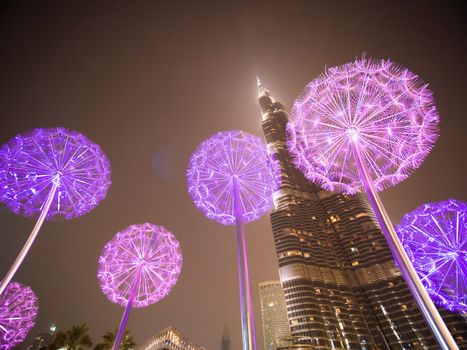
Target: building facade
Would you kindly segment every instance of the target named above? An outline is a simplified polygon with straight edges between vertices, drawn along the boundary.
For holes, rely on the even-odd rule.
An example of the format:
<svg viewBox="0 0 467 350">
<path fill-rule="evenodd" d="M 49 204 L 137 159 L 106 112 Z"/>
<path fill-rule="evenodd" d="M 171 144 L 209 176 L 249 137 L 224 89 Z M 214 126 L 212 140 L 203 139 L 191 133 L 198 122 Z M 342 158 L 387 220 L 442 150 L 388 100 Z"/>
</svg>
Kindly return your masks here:
<svg viewBox="0 0 467 350">
<path fill-rule="evenodd" d="M 168 327 L 152 337 L 139 348 L 139 350 L 206 350 L 206 349 L 195 344 L 186 337 L 183 334 L 173 327 Z"/>
<path fill-rule="evenodd" d="M 292 341 L 296 346 L 307 345 L 312 349 L 328 350 L 339 349 L 383 350 L 402 349 L 416 349 L 435 350 L 439 349 L 398 269 L 394 264 L 391 254 L 369 204 L 363 195 L 350 196 L 326 191 L 311 183 L 292 165 L 286 146 L 286 125 L 289 117 L 283 105 L 275 101 L 259 82 L 259 102 L 262 113 L 262 126 L 266 140 L 269 154 L 276 158 L 281 168 L 281 183 L 274 195 L 275 208 L 270 215 L 279 267 L 279 275 L 284 292 Z M 460 348 L 467 348 L 466 317 L 440 309 L 440 311 Z"/>
<path fill-rule="evenodd" d="M 267 281 L 259 284 L 259 288 L 261 307 L 261 313 L 263 326 L 264 346 L 264 350 L 277 350 L 279 343 L 286 339 L 291 337 L 287 314 L 283 289 L 280 281 Z"/>
</svg>

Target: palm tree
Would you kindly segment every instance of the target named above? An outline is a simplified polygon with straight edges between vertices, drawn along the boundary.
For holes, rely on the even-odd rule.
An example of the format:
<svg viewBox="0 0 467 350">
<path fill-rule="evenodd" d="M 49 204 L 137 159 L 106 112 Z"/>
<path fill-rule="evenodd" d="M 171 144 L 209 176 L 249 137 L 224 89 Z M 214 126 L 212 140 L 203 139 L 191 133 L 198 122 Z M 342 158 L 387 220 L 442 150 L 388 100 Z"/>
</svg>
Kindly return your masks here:
<svg viewBox="0 0 467 350">
<path fill-rule="evenodd" d="M 117 331 L 116 329 L 114 332 L 107 331 L 102 337 L 103 341 L 99 343 L 94 346 L 93 350 L 109 350 L 113 348 L 114 343 Z M 129 329 L 124 332 L 120 346 L 120 350 L 132 350 L 136 347 L 136 343 L 130 334 Z"/>
<path fill-rule="evenodd" d="M 58 331 L 55 336 L 54 340 L 52 342 L 49 346 L 49 350 L 65 349 L 68 350 L 80 350 L 89 349 L 92 347 L 93 343 L 88 333 L 89 329 L 85 323 L 84 324 L 71 326 L 71 328 L 65 331 Z"/>
</svg>

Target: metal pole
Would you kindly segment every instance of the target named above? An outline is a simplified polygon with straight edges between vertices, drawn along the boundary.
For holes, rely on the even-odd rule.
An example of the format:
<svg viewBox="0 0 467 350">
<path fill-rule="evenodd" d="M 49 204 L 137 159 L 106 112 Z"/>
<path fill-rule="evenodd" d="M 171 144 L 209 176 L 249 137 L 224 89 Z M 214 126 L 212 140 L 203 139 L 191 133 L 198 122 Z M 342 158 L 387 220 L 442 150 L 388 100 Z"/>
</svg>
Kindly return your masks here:
<svg viewBox="0 0 467 350">
<path fill-rule="evenodd" d="M 384 207 L 375 187 L 357 141 L 355 140 L 353 149 L 361 180 L 381 228 L 395 261 L 396 261 L 404 279 L 408 286 L 430 328 L 434 334 L 439 344 L 443 350 L 458 350 L 458 347 L 435 306 L 422 284 L 396 233 L 393 225 Z"/>
<path fill-rule="evenodd" d="M 29 237 L 16 259 L 3 279 L 0 285 L 0 296 L 2 294 L 20 266 L 25 258 L 33 243 L 36 238 L 45 219 L 52 203 L 56 192 L 59 186 L 59 181 L 52 181 L 52 187 L 49 193 L 40 215 Z"/>
<path fill-rule="evenodd" d="M 126 326 L 132 307 L 137 291 L 139 287 L 141 271 L 139 269 L 130 293 L 130 295 L 122 317 L 118 331 L 115 340 L 113 347 L 113 350 L 118 350 L 120 346 Z"/>
<path fill-rule="evenodd" d="M 242 338 L 243 350 L 256 350 L 256 337 L 253 305 L 250 286 L 247 254 L 246 249 L 245 226 L 243 220 L 243 212 L 237 180 L 233 179 L 233 193 L 234 209 L 236 221 L 237 255 L 238 265 L 238 275 L 240 294 L 241 317 L 242 331 Z"/>
</svg>

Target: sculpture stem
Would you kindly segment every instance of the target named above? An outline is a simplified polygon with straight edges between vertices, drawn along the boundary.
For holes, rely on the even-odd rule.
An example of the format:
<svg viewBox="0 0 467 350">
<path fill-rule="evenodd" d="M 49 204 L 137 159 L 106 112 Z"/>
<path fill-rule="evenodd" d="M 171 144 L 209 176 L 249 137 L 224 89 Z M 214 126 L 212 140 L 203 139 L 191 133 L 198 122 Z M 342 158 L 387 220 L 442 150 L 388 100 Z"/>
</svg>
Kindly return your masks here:
<svg viewBox="0 0 467 350">
<path fill-rule="evenodd" d="M 458 348 L 452 336 L 427 292 L 423 286 L 405 250 L 396 233 L 393 225 L 388 215 L 378 194 L 364 159 L 358 142 L 354 142 L 353 150 L 360 177 L 370 202 L 392 254 L 404 278 L 424 317 L 437 340 L 440 346 L 444 350 L 453 350 Z"/>
<path fill-rule="evenodd" d="M 243 212 L 238 185 L 235 178 L 233 181 L 233 193 L 234 209 L 236 221 L 237 255 L 238 267 L 238 275 L 240 294 L 241 317 L 242 331 L 242 338 L 243 350 L 256 350 L 256 337 L 253 305 L 250 285 L 245 233 L 245 226 L 243 220 Z"/>
<path fill-rule="evenodd" d="M 120 346 L 126 326 L 132 307 L 137 291 L 139 287 L 141 272 L 142 271 L 138 270 L 137 275 L 133 284 L 131 288 L 130 295 L 122 317 L 118 331 L 115 340 L 113 347 L 113 350 L 118 350 Z"/>
<path fill-rule="evenodd" d="M 45 203 L 42 209 L 39 217 L 29 237 L 16 259 L 3 279 L 0 285 L 0 296 L 2 294 L 13 277 L 25 258 L 33 243 L 36 238 L 47 215 L 54 198 L 59 185 L 59 181 L 52 181 L 52 187 L 48 195 Z"/>
</svg>

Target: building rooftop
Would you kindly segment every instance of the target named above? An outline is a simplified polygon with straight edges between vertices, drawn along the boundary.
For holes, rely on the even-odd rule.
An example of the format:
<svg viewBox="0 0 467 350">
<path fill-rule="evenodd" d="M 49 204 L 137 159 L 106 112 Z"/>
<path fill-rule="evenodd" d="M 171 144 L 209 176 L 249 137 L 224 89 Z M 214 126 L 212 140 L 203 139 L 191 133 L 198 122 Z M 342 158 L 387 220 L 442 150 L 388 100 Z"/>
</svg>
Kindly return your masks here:
<svg viewBox="0 0 467 350">
<path fill-rule="evenodd" d="M 139 350 L 206 350 L 206 349 L 195 344 L 174 327 L 170 326 L 153 336 L 141 346 L 140 345 Z"/>
</svg>

